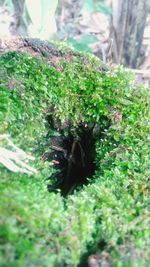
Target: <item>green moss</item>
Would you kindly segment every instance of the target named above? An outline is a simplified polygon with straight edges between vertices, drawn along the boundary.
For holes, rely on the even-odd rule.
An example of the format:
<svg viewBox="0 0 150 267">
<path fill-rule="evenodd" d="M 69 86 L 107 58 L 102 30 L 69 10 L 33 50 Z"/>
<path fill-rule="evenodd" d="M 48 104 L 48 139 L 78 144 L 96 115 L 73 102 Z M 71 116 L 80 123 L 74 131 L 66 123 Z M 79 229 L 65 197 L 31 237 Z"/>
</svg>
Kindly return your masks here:
<svg viewBox="0 0 150 267">
<path fill-rule="evenodd" d="M 39 173 L 31 177 L 19 174 L 13 174 L 1 167 L 0 171 L 1 181 L 1 212 L 2 217 L 1 240 L 1 260 L 2 266 L 13 266 L 18 267 L 33 266 L 77 266 L 83 256 L 102 249 L 99 245 L 102 241 L 106 245 L 103 249 L 109 256 L 112 266 L 145 266 L 148 259 L 148 251 L 147 247 L 149 236 L 147 217 L 148 188 L 146 183 L 150 174 L 149 141 L 149 123 L 150 115 L 148 90 L 143 88 L 137 88 L 132 81 L 131 74 L 124 71 L 121 67 L 113 69 L 109 66 L 105 66 L 98 60 L 93 57 L 77 53 L 67 60 L 61 59 L 56 67 L 45 59 L 36 58 L 24 53 L 9 52 L 0 56 L 0 133 L 10 134 L 14 142 L 27 152 L 32 152 L 36 158 L 35 164 Z M 43 166 L 38 157 L 42 153 L 46 135 L 50 132 L 46 120 L 48 113 L 60 122 L 67 124 L 66 131 L 76 132 L 80 124 L 94 123 L 103 129 L 103 138 L 97 140 L 96 149 L 96 159 L 97 169 L 95 174 L 88 186 L 84 186 L 82 190 L 67 198 L 65 202 L 59 193 L 47 193 L 45 178 L 49 170 L 47 163 Z M 132 247 L 133 251 L 129 254 L 127 249 Z"/>
</svg>

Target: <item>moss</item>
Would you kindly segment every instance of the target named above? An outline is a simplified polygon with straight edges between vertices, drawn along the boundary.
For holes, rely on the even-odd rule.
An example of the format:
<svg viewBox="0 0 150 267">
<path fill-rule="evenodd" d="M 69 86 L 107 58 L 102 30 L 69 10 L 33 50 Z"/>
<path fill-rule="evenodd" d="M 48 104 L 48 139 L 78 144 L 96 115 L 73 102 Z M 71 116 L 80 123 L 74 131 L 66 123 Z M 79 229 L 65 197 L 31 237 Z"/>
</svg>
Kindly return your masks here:
<svg viewBox="0 0 150 267">
<path fill-rule="evenodd" d="M 0 58 L 0 122 L 0 133 L 10 134 L 14 142 L 26 151 L 34 154 L 36 158 L 35 164 L 39 174 L 30 177 L 19 174 L 13 174 L 1 167 L 0 171 L 2 181 L 1 186 L 2 242 L 1 247 L 2 251 L 1 258 L 2 266 L 77 266 L 84 255 L 88 256 L 90 252 L 99 251 L 100 255 L 102 249 L 108 254 L 112 266 L 126 266 L 124 259 L 128 256 L 128 266 L 137 266 L 137 260 L 134 256 L 135 250 L 141 266 L 145 266 L 148 259 L 147 244 L 149 238 L 147 216 L 148 189 L 146 183 L 150 173 L 149 144 L 149 91 L 135 86 L 130 73 L 125 72 L 121 67 L 113 69 L 108 65 L 106 66 L 94 57 L 69 51 L 68 62 L 63 53 L 58 55 L 57 60 L 54 65 L 54 59 L 34 57 L 24 52 L 10 52 L 2 54 Z M 80 127 L 87 127 L 90 123 L 94 124 L 93 133 L 96 138 L 96 172 L 87 186 L 70 196 L 64 201 L 60 194 L 47 192 L 46 181 L 47 173 L 52 171 L 48 164 L 42 162 L 38 159 L 48 147 L 46 140 L 52 135 L 54 130 L 60 130 L 66 136 L 71 133 L 76 136 L 80 134 Z M 131 246 L 134 252 L 129 255 L 127 250 Z M 102 242 L 106 245 L 101 249 Z M 54 127 L 49 128 L 52 122 Z"/>
</svg>

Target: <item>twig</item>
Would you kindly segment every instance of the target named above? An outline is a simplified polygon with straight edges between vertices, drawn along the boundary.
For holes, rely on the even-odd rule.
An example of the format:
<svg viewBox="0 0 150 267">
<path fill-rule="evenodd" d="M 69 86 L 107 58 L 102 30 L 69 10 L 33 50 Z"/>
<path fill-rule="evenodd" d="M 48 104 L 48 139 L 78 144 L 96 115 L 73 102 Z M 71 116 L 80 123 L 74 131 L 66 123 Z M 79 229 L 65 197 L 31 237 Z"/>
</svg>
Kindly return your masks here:
<svg viewBox="0 0 150 267">
<path fill-rule="evenodd" d="M 150 77 L 150 70 L 148 70 L 142 69 L 144 70 L 140 69 L 133 69 L 125 68 L 126 71 L 131 71 L 135 73 L 136 74 L 140 74 L 147 77 Z"/>
</svg>

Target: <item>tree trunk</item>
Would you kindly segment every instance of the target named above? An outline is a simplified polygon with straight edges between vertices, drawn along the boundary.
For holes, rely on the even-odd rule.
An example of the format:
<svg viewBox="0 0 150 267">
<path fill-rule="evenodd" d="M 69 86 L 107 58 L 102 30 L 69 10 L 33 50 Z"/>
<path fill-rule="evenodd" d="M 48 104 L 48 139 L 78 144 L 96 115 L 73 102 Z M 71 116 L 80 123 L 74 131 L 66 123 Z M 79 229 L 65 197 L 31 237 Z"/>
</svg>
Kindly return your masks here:
<svg viewBox="0 0 150 267">
<path fill-rule="evenodd" d="M 112 0 L 113 11 L 112 14 L 112 23 L 111 34 L 113 41 L 112 50 L 113 58 L 115 62 L 123 64 L 130 67 L 135 68 L 140 64 L 141 58 L 141 53 L 142 43 L 144 31 L 149 4 L 149 0 Z"/>
<path fill-rule="evenodd" d="M 29 17 L 27 13 L 27 11 L 25 5 L 25 0 L 12 0 L 13 5 L 15 14 L 16 22 L 15 28 L 14 31 L 14 35 L 20 35 L 25 36 L 29 35 L 27 33 L 27 25 L 29 21 Z"/>
</svg>

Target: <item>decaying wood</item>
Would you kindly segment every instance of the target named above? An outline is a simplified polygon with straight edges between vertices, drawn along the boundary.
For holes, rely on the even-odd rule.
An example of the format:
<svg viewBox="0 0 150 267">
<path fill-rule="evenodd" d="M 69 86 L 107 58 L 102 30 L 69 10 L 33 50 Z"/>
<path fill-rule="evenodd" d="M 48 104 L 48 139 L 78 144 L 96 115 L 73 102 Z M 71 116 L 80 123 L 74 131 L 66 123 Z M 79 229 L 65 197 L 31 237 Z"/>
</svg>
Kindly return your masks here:
<svg viewBox="0 0 150 267">
<path fill-rule="evenodd" d="M 149 0 L 113 0 L 112 3 L 113 8 L 112 19 L 111 36 L 113 40 L 112 50 L 113 58 L 116 63 L 120 63 L 130 67 L 135 68 L 139 66 L 141 58 L 142 47 L 142 43 L 147 14 L 148 14 Z"/>
<path fill-rule="evenodd" d="M 26 52 L 33 56 L 38 57 L 42 57 L 46 58 L 51 66 L 55 67 L 58 71 L 62 71 L 61 62 L 62 58 L 68 62 L 72 62 L 74 55 L 76 55 L 79 53 L 69 49 L 66 51 L 62 51 L 62 49 L 57 47 L 57 46 L 52 43 L 48 41 L 41 41 L 40 39 L 36 38 L 21 37 L 19 36 L 20 37 L 16 37 L 6 38 L 4 37 L 0 38 L 0 54 L 7 53 L 5 52 L 11 51 Z"/>
<path fill-rule="evenodd" d="M 5 141 L 3 145 L 3 142 L 0 146 L 0 164 L 1 164 L 11 171 L 14 172 L 27 173 L 25 174 L 31 175 L 37 172 L 35 168 L 31 167 L 28 163 L 29 160 L 34 160 L 34 157 L 31 156 L 26 153 L 21 149 L 19 148 L 13 143 L 8 135 L 2 134 L 4 135 L 0 135 L 0 141 Z M 4 145 L 5 143 L 5 147 Z"/>
</svg>

